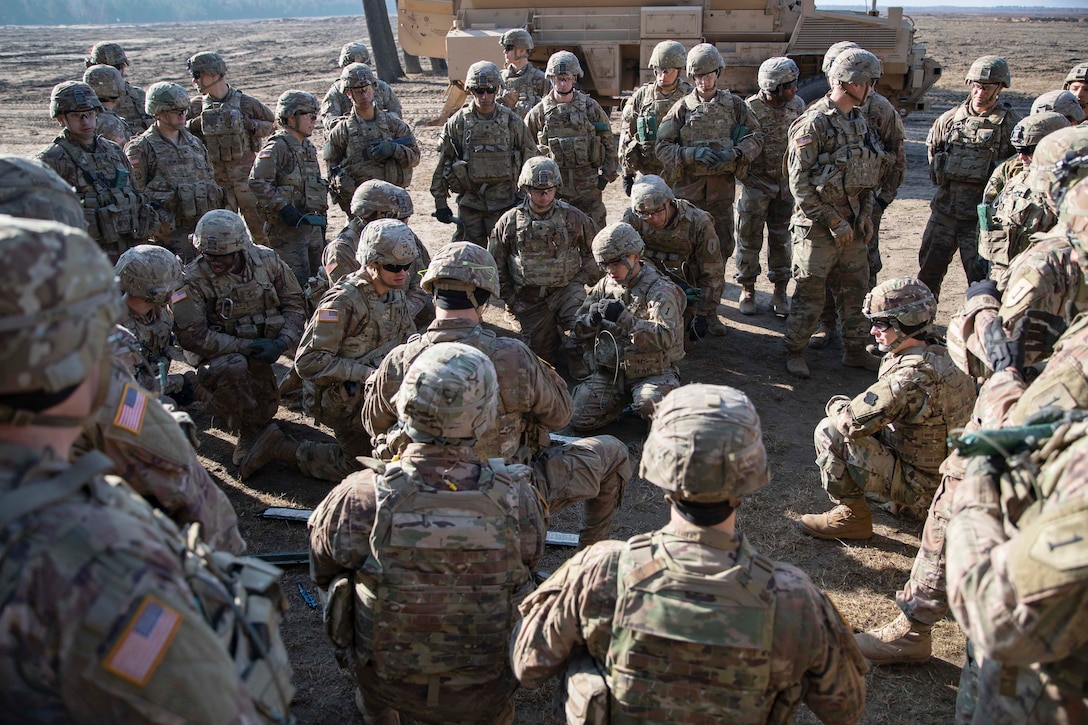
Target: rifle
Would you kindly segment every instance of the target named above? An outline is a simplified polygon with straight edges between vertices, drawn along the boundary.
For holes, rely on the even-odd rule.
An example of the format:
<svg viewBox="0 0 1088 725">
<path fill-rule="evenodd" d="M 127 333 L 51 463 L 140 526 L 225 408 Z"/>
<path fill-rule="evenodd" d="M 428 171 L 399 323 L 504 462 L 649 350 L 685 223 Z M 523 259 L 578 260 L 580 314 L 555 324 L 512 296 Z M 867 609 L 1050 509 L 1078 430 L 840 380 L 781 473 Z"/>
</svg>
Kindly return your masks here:
<svg viewBox="0 0 1088 725">
<path fill-rule="evenodd" d="M 1064 412 L 1062 416 L 1051 422 L 1012 427 L 976 431 L 972 433 L 962 432 L 957 437 L 955 432 L 948 439 L 948 443 L 962 457 L 991 456 L 1000 456 L 1007 459 L 1017 454 L 1038 448 L 1061 427 L 1068 424 L 1088 420 L 1088 411 L 1073 410 Z"/>
</svg>

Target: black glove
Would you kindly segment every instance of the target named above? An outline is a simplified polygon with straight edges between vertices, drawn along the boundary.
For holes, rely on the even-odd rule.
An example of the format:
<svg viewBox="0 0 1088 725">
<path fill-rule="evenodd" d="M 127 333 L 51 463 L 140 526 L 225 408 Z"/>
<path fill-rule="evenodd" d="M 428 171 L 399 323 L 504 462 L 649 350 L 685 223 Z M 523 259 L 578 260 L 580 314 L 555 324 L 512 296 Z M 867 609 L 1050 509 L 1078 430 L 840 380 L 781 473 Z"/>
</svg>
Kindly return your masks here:
<svg viewBox="0 0 1088 725">
<path fill-rule="evenodd" d="M 453 213 L 449 207 L 441 206 L 436 208 L 434 216 L 440 223 L 446 224 L 450 224 L 454 223 Z"/>
<path fill-rule="evenodd" d="M 710 167 L 717 163 L 719 159 L 719 155 L 713 150 L 707 147 L 699 147 L 694 153 L 694 161 L 708 167 Z"/>
<path fill-rule="evenodd" d="M 275 363 L 286 348 L 286 344 L 278 340 L 263 338 L 252 340 L 248 347 L 248 355 L 255 360 L 269 364 Z"/>
<path fill-rule="evenodd" d="M 966 292 L 966 299 L 970 300 L 976 296 L 985 295 L 993 296 L 999 300 L 1001 299 L 1001 294 L 998 290 L 996 281 L 989 279 L 983 279 L 970 284 Z"/>
<path fill-rule="evenodd" d="M 625 308 L 624 304 L 618 300 L 611 300 L 604 305 L 603 314 L 604 319 L 614 323 L 617 322 L 622 313 L 624 312 Z"/>
<path fill-rule="evenodd" d="M 1022 332 L 1022 321 L 1018 322 L 1012 338 L 1008 337 L 1004 330 L 1002 321 L 999 317 L 991 320 L 983 331 L 983 345 L 987 360 L 996 373 L 1011 367 L 1021 370 L 1024 362 L 1024 350 L 1021 337 L 1017 335 L 1016 331 Z"/>
<path fill-rule="evenodd" d="M 393 157 L 396 149 L 396 144 L 390 140 L 384 140 L 371 146 L 370 153 L 371 157 L 377 161 L 384 161 Z"/>
<path fill-rule="evenodd" d="M 599 190 L 603 191 L 607 186 L 609 182 L 607 178 L 602 175 L 598 176 L 597 186 Z"/>
<path fill-rule="evenodd" d="M 185 376 L 180 390 L 171 395 L 176 404 L 180 407 L 185 407 L 191 404 L 195 399 L 195 388 L 192 381 L 189 376 Z"/>
<path fill-rule="evenodd" d="M 590 309 L 588 315 L 588 325 L 595 328 L 601 324 L 603 317 L 599 304 L 595 303 Z"/>
<path fill-rule="evenodd" d="M 634 179 L 634 175 L 624 175 L 622 181 L 622 186 L 624 194 L 629 197 L 631 193 L 633 187 Z"/>
<path fill-rule="evenodd" d="M 303 215 L 295 206 L 288 204 L 279 211 L 279 217 L 282 222 L 292 227 L 297 227 L 303 218 Z"/>
<path fill-rule="evenodd" d="M 697 315 L 692 320 L 690 324 L 689 336 L 692 341 L 697 341 L 704 338 L 708 335 L 708 318 L 704 315 Z"/>
</svg>

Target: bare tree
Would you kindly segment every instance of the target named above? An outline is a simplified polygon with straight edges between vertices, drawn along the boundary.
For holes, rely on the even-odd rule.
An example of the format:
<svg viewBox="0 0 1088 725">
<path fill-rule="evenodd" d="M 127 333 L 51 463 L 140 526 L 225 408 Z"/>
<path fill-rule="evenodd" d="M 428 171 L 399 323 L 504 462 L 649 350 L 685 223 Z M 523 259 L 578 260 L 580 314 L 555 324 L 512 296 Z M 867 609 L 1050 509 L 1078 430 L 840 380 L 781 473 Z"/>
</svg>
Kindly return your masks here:
<svg viewBox="0 0 1088 725">
<path fill-rule="evenodd" d="M 395 43 L 392 31 L 385 0 L 362 0 L 362 3 L 370 40 L 372 57 L 375 63 L 378 77 L 387 82 L 395 82 L 405 77 Z"/>
</svg>

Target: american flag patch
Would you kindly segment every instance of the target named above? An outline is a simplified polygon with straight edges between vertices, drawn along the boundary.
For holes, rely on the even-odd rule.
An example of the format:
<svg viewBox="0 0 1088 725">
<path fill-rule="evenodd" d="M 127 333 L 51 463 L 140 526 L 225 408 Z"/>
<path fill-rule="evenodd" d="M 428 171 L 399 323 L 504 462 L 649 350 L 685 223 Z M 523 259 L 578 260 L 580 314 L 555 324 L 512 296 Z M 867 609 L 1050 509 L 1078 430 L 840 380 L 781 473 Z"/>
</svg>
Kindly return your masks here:
<svg viewBox="0 0 1088 725">
<path fill-rule="evenodd" d="M 324 268 L 327 274 L 331 276 L 333 272 L 337 267 L 338 265 L 336 260 L 332 260 L 326 264 Z"/>
<path fill-rule="evenodd" d="M 141 430 L 148 402 L 148 397 L 146 393 L 137 387 L 130 384 L 125 384 L 120 403 L 113 422 L 114 426 L 127 430 L 138 435 Z"/>
<path fill-rule="evenodd" d="M 182 621 L 180 613 L 151 596 L 147 595 L 103 663 L 106 670 L 138 686 L 146 685 L 163 659 Z"/>
<path fill-rule="evenodd" d="M 320 308 L 317 311 L 317 322 L 339 322 L 339 313 L 336 309 Z"/>
<path fill-rule="evenodd" d="M 802 147 L 807 145 L 812 142 L 812 136 L 809 134 L 805 134 L 798 137 L 795 142 L 798 147 Z"/>
<path fill-rule="evenodd" d="M 188 294 L 182 287 L 174 292 L 170 299 L 171 304 L 175 304 L 188 298 Z"/>
<path fill-rule="evenodd" d="M 140 161 L 139 157 L 135 155 L 130 155 L 127 157 L 130 165 L 134 166 L 139 165 Z"/>
<path fill-rule="evenodd" d="M 271 148 L 262 149 L 258 154 L 257 157 L 263 159 L 271 158 L 272 152 Z"/>
</svg>

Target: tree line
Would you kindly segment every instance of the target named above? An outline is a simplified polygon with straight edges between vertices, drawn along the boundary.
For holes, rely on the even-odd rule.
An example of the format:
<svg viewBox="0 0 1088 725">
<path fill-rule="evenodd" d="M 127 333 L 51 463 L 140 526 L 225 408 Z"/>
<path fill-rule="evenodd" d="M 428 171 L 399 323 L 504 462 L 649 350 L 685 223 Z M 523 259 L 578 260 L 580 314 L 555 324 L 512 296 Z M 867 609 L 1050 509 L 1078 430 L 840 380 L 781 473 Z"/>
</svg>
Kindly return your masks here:
<svg viewBox="0 0 1088 725">
<path fill-rule="evenodd" d="M 45 0 L 4 0 L 0 5 L 0 25 L 52 25 L 167 22 L 179 22 L 286 17 L 306 17 L 362 14 L 360 0 L 229 0 L 187 0 L 183 3 L 175 0 Z"/>
</svg>

